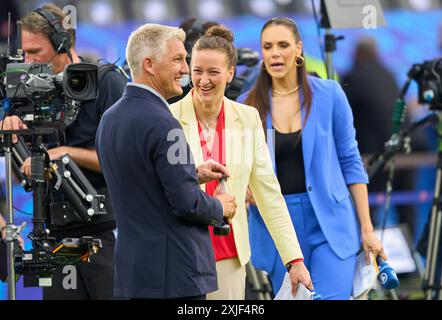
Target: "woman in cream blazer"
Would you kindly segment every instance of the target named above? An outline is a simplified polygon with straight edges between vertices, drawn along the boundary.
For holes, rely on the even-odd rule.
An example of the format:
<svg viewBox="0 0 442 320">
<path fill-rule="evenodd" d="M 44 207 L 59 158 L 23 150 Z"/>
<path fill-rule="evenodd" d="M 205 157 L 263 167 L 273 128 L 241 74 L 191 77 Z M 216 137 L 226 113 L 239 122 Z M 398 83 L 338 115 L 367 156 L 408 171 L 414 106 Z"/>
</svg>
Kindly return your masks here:
<svg viewBox="0 0 442 320">
<path fill-rule="evenodd" d="M 230 31 L 221 26 L 214 26 L 196 43 L 192 51 L 191 72 L 194 87 L 185 98 L 171 105 L 171 112 L 180 122 L 189 145 L 196 165 L 204 162 L 202 140 L 209 141 L 208 133 L 214 133 L 210 139 L 222 138 L 225 147 L 222 158 L 219 162 L 225 164 L 230 173 L 227 185 L 230 193 L 235 196 L 238 204 L 236 213 L 232 221 L 233 247 L 219 249 L 220 244 L 215 244 L 219 239 L 212 237 L 216 256 L 222 256 L 226 251 L 235 253 L 227 258 L 216 259 L 219 291 L 208 295 L 208 299 L 244 299 L 245 291 L 245 265 L 249 262 L 250 254 L 247 214 L 245 201 L 247 186 L 251 188 L 258 206 L 283 262 L 289 267 L 289 274 L 294 292 L 299 281 L 313 290 L 308 270 L 304 266 L 302 254 L 290 216 L 273 169 L 270 155 L 265 140 L 265 135 L 257 109 L 230 100 L 224 96 L 226 84 L 232 80 L 236 63 L 236 51 L 233 45 L 233 37 Z M 223 126 L 222 137 L 215 133 L 220 130 L 220 120 Z M 217 250 L 222 253 L 217 255 Z"/>
</svg>

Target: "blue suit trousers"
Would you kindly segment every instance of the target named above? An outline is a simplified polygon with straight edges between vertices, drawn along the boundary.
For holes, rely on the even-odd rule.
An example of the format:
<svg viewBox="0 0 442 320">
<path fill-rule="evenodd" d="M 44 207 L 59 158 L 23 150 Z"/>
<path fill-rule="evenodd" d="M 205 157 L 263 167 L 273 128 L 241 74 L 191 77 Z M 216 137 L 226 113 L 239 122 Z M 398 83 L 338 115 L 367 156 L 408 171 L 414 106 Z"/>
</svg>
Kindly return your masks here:
<svg viewBox="0 0 442 320">
<path fill-rule="evenodd" d="M 304 257 L 304 262 L 311 275 L 315 290 L 315 292 L 320 294 L 324 300 L 346 300 L 350 298 L 352 291 L 352 286 L 356 261 L 356 254 L 344 260 L 339 258 L 333 251 L 327 241 L 320 227 L 311 204 L 307 192 L 302 194 L 284 195 L 297 235 Z M 276 294 L 281 287 L 286 271 L 279 254 L 270 254 L 267 251 L 267 257 L 274 257 L 273 269 L 267 270 L 275 293 Z M 251 213 L 259 215 L 256 207 L 250 207 Z M 252 249 L 252 264 L 254 259 Z M 276 247 L 272 246 L 276 252 Z M 255 231 L 250 230 L 251 233 Z"/>
</svg>

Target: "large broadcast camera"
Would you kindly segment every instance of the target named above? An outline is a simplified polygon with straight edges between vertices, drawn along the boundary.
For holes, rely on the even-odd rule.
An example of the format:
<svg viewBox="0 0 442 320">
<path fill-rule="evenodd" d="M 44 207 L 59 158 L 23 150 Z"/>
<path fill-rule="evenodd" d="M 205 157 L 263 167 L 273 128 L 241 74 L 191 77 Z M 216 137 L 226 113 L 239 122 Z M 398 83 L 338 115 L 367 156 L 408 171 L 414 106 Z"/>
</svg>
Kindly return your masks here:
<svg viewBox="0 0 442 320">
<path fill-rule="evenodd" d="M 442 57 L 431 61 L 426 61 L 421 64 L 414 64 L 408 75 L 417 82 L 419 90 L 419 103 L 424 104 L 429 104 L 431 110 L 436 111 L 442 111 Z"/>
<path fill-rule="evenodd" d="M 0 73 L 5 75 L 0 86 L 1 94 L 0 98 L 3 98 L 3 110 L 7 112 L 11 111 L 15 114 L 20 116 L 25 123 L 40 127 L 51 124 L 55 124 L 59 129 L 63 129 L 73 122 L 78 114 L 79 102 L 95 99 L 97 94 L 97 71 L 98 69 L 96 65 L 87 63 L 79 63 L 67 65 L 63 73 L 57 75 L 53 75 L 51 65 L 47 64 L 29 63 L 6 63 L 6 68 L 2 68 L 8 57 L 1 57 Z"/>
<path fill-rule="evenodd" d="M 21 228 L 12 224 L 12 212 L 6 230 L 6 245 L 8 249 L 8 272 L 25 275 L 25 287 L 27 278 L 28 286 L 51 286 L 52 275 L 56 268 L 63 265 L 74 265 L 89 261 L 89 257 L 101 248 L 101 240 L 89 237 L 57 239 L 50 236 L 50 228 L 69 226 L 70 223 L 91 221 L 98 215 L 106 214 L 104 203 L 104 195 L 99 195 L 93 186 L 68 154 L 56 161 L 51 161 L 45 146 L 43 136 L 60 133 L 74 121 L 79 111 L 81 101 L 94 100 L 98 91 L 98 68 L 96 64 L 76 63 L 67 65 L 63 73 L 54 75 L 50 64 L 24 63 L 20 47 L 16 56 L 0 56 L 0 101 L 4 116 L 16 115 L 26 124 L 29 129 L 17 131 L 5 131 L 0 128 L 2 136 L 1 149 L 4 154 L 7 171 L 13 171 L 27 192 L 34 191 L 33 231 L 27 236 L 32 242 L 32 250 L 25 251 L 17 245 L 17 238 Z M 20 170 L 23 162 L 31 155 L 32 178 L 28 178 Z M 11 172 L 7 172 L 7 200 L 12 199 Z M 18 143 L 12 144 L 12 133 L 20 135 Z M 56 201 L 50 196 L 54 193 L 64 195 Z M 15 286 L 14 279 L 8 278 L 8 286 Z M 25 142 L 24 137 L 32 136 L 31 142 Z M 8 211 L 12 211 L 12 203 Z M 1 270 L 3 261 L 0 261 Z"/>
<path fill-rule="evenodd" d="M 434 196 L 429 219 L 417 245 L 418 252 L 426 256 L 426 265 L 422 280 L 422 284 L 427 300 L 442 298 L 440 283 L 441 271 L 440 267 L 442 257 L 440 247 L 442 240 L 440 231 L 442 227 L 442 220 L 440 214 L 442 208 L 442 116 L 442 57 L 433 60 L 413 65 L 407 74 L 408 78 L 401 90 L 399 96 L 396 101 L 393 113 L 393 134 L 384 144 L 383 150 L 369 159 L 367 171 L 370 179 L 377 175 L 394 157 L 398 152 L 410 153 L 411 133 L 417 129 L 431 123 L 437 128 L 439 144 L 436 178 L 434 189 Z M 407 108 L 405 97 L 412 81 L 416 82 L 418 86 L 418 100 L 420 104 L 428 104 L 431 111 L 425 117 L 405 127 L 403 126 Z M 387 196 L 385 212 L 388 212 L 389 200 L 391 196 L 395 166 L 393 161 L 389 167 L 387 186 Z M 384 225 L 388 219 L 384 218 Z"/>
<path fill-rule="evenodd" d="M 411 151 L 409 135 L 418 128 L 428 123 L 439 123 L 439 118 L 437 113 L 431 113 L 422 119 L 414 123 L 409 127 L 405 129 L 401 128 L 404 122 L 406 114 L 407 106 L 404 100 L 412 81 L 416 82 L 418 86 L 418 102 L 421 104 L 428 104 L 431 111 L 442 111 L 442 58 L 438 58 L 430 61 L 425 61 L 419 64 L 414 64 L 410 69 L 407 74 L 408 79 L 401 90 L 395 104 L 392 117 L 393 123 L 393 134 L 388 141 L 385 142 L 383 150 L 372 157 L 368 163 L 368 172 L 370 179 L 379 173 L 383 168 L 398 152 L 403 151 L 407 153 Z"/>
</svg>

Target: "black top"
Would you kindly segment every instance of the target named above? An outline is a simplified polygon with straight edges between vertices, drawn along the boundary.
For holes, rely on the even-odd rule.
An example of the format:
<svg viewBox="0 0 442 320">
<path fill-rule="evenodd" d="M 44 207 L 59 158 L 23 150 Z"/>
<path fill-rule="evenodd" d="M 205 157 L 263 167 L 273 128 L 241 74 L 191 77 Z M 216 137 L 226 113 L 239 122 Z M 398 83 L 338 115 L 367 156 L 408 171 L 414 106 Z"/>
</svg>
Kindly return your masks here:
<svg viewBox="0 0 442 320">
<path fill-rule="evenodd" d="M 284 134 L 279 132 L 275 128 L 275 156 L 277 175 L 278 180 L 281 187 L 282 194 L 293 194 L 306 192 L 305 181 L 305 176 L 303 156 L 302 147 L 301 130 L 297 131 L 298 132 Z"/>
<path fill-rule="evenodd" d="M 89 149 L 95 149 L 95 137 L 98 126 L 103 113 L 117 101 L 121 97 L 127 82 L 125 78 L 115 70 L 111 70 L 103 75 L 102 79 L 99 80 L 98 95 L 96 100 L 88 101 L 81 104 L 79 112 L 75 121 L 64 132 L 65 136 L 61 144 Z M 102 174 L 84 168 L 80 168 L 99 194 L 104 194 L 105 198 L 106 215 L 96 217 L 93 221 L 88 223 L 74 222 L 64 227 L 58 227 L 50 226 L 51 235 L 58 238 L 71 237 L 77 237 L 94 234 L 114 229 L 116 225 L 110 199 L 104 178 Z"/>
<path fill-rule="evenodd" d="M 76 119 L 65 131 L 66 141 L 66 145 L 70 146 L 90 149 L 95 148 L 95 136 L 102 114 L 117 101 L 122 95 L 127 82 L 125 78 L 116 71 L 111 70 L 105 74 L 99 84 L 97 100 L 82 102 L 79 112 Z M 102 188 L 106 186 L 103 175 L 99 173 L 82 168 L 83 173 L 84 173 L 96 189 Z"/>
<path fill-rule="evenodd" d="M 104 112 L 120 99 L 128 80 L 123 75 L 113 68 L 108 68 L 104 65 L 98 72 L 98 95 L 95 100 L 83 102 L 81 104 L 75 121 L 68 126 L 64 131 L 58 130 L 58 133 L 51 136 L 44 136 L 43 141 L 48 149 L 64 145 L 88 149 L 95 149 L 95 137 L 100 120 Z M 72 222 L 62 227 L 51 224 L 51 210 L 49 210 L 50 203 L 64 201 L 65 199 L 62 191 L 55 191 L 51 192 L 50 201 L 47 201 L 46 213 L 48 222 L 46 227 L 51 231 L 50 235 L 57 238 L 76 237 L 91 235 L 114 229 L 116 224 L 104 176 L 100 173 L 83 168 L 80 168 L 89 181 L 98 193 L 105 196 L 105 206 L 107 214 L 95 217 L 91 222 Z M 12 109 L 8 115 L 17 115 L 17 110 Z"/>
</svg>

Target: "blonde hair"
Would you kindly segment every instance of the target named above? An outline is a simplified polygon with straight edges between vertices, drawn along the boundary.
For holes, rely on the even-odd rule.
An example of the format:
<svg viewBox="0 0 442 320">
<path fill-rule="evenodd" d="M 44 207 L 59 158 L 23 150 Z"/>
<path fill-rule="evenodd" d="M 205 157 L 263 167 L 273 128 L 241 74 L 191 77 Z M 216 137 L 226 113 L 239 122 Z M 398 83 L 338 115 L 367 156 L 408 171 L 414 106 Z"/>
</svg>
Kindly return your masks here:
<svg viewBox="0 0 442 320">
<path fill-rule="evenodd" d="M 146 24 L 133 31 L 130 35 L 126 49 L 126 58 L 133 77 L 140 74 L 142 70 L 142 62 L 145 57 L 150 57 L 156 61 L 160 61 L 166 52 L 166 44 L 168 40 L 175 39 L 184 42 L 185 38 L 185 32 L 181 29 L 174 27 L 157 24 Z"/>
<path fill-rule="evenodd" d="M 52 34 L 56 33 L 53 26 L 42 16 L 33 10 L 20 20 L 22 23 L 22 29 L 34 33 L 42 33 L 46 35 L 49 40 Z M 63 21 L 66 15 L 64 14 L 63 10 L 54 4 L 49 3 L 42 6 L 42 9 L 46 10 L 53 14 L 58 21 L 63 30 L 70 34 L 71 38 L 71 48 L 75 48 L 76 40 L 76 33 L 74 28 L 66 29 L 63 28 Z M 55 51 L 58 48 L 54 48 Z"/>
</svg>

